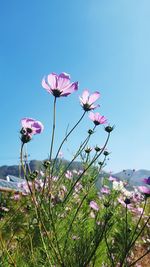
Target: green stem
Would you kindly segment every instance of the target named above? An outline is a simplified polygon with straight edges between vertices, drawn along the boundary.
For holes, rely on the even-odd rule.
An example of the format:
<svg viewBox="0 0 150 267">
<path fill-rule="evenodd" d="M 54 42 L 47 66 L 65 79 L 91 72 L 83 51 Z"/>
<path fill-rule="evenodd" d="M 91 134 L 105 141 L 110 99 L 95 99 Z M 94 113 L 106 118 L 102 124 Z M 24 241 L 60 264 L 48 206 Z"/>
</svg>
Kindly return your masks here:
<svg viewBox="0 0 150 267">
<path fill-rule="evenodd" d="M 143 258 L 148 254 L 150 253 L 150 249 L 148 249 L 146 253 L 145 253 L 139 258 L 128 266 L 130 267 L 131 266 L 135 266 L 136 263 Z"/>
<path fill-rule="evenodd" d="M 147 202 L 147 198 L 145 198 L 145 200 L 143 210 L 140 216 L 134 231 L 130 242 L 129 247 L 131 246 L 133 240 L 137 230 L 140 223 L 145 210 Z"/>
<path fill-rule="evenodd" d="M 84 170 L 72 186 L 69 191 L 65 199 L 64 200 L 64 204 L 72 192 L 76 184 L 77 184 L 84 174 L 92 165 L 99 157 L 103 152 L 106 147 L 109 140 L 110 134 L 109 132 L 108 135 L 108 136 L 103 147 L 100 152 L 101 153 L 97 153 L 99 154 L 94 158 L 95 159 L 90 162 L 90 163 Z"/>
<path fill-rule="evenodd" d="M 53 163 L 52 171 L 51 172 L 51 176 L 52 176 L 55 164 L 58 157 L 60 151 L 64 143 L 70 135 L 82 120 L 86 113 L 86 111 L 85 111 L 77 122 L 73 127 L 68 133 L 65 137 L 61 143 L 59 147 Z"/>
<path fill-rule="evenodd" d="M 73 222 L 74 222 L 77 215 L 82 205 L 88 194 L 87 192 L 82 199 L 81 202 L 78 207 L 74 215 L 69 227 L 68 231 L 67 231 L 64 245 L 63 254 L 63 258 L 64 256 L 66 247 L 69 240 L 68 237 L 70 232 L 72 228 Z"/>
<path fill-rule="evenodd" d="M 59 180 L 59 183 L 61 179 L 65 173 L 74 161 L 80 154 L 84 149 L 88 143 L 91 136 L 91 135 L 90 133 L 80 146 L 72 160 L 71 160 L 64 170 L 58 178 L 57 183 Z M 94 131 L 95 127 L 94 127 L 92 131 Z"/>
<path fill-rule="evenodd" d="M 51 162 L 52 156 L 53 147 L 54 141 L 55 130 L 56 116 L 56 98 L 57 100 L 56 96 L 54 99 L 53 114 L 53 121 L 52 136 L 50 150 L 50 154 L 49 159 Z"/>
</svg>

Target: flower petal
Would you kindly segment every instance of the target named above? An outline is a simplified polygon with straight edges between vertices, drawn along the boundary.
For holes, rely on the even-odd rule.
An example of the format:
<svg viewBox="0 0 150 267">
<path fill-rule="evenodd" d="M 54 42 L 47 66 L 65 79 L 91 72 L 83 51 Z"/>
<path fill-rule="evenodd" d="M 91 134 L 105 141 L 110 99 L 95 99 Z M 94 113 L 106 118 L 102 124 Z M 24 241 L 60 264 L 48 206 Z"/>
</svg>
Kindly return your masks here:
<svg viewBox="0 0 150 267">
<path fill-rule="evenodd" d="M 58 87 L 60 90 L 69 85 L 70 83 L 70 75 L 66 73 L 61 73 L 58 77 Z"/>
<path fill-rule="evenodd" d="M 90 95 L 88 103 L 91 104 L 92 104 L 100 97 L 100 93 L 96 91 L 95 93 L 94 91 L 94 93 Z"/>
<path fill-rule="evenodd" d="M 93 122 L 95 119 L 95 114 L 92 112 L 89 113 L 89 117 Z"/>
<path fill-rule="evenodd" d="M 95 105 L 93 103 L 90 107 L 90 110 L 93 110 L 101 106 L 99 104 Z"/>
<path fill-rule="evenodd" d="M 30 128 L 32 123 L 34 122 L 34 119 L 30 118 L 23 118 L 22 120 L 21 118 L 21 123 L 22 127 L 26 128 Z"/>
<path fill-rule="evenodd" d="M 73 82 L 75 83 L 71 83 L 63 89 L 63 93 L 62 91 L 61 96 L 68 96 L 66 95 L 70 94 L 75 91 L 78 90 L 78 82 Z"/>
<path fill-rule="evenodd" d="M 42 87 L 46 89 L 50 94 L 51 92 L 51 88 L 50 87 L 47 83 L 45 79 L 45 76 L 42 80 Z"/>
<path fill-rule="evenodd" d="M 58 85 L 57 81 L 58 77 L 56 73 L 52 73 L 47 76 L 47 80 L 49 85 L 52 90 L 55 89 L 57 89 L 57 85 Z"/>
<path fill-rule="evenodd" d="M 81 98 L 80 96 L 80 101 L 82 98 L 82 103 L 85 104 L 88 102 L 89 97 L 89 93 L 88 89 L 85 89 L 83 92 Z"/>
</svg>

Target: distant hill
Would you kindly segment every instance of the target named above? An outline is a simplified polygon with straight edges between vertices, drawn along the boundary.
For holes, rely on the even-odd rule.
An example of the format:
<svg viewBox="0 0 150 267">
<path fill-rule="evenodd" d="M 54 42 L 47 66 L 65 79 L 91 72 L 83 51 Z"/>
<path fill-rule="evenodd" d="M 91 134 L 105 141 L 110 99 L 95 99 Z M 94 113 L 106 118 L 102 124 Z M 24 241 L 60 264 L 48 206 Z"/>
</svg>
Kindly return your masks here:
<svg viewBox="0 0 150 267">
<path fill-rule="evenodd" d="M 20 167 L 18 165 L 14 165 L 10 166 L 5 165 L 0 167 L 0 179 L 1 179 L 5 180 L 7 175 L 10 175 L 18 177 L 20 176 Z M 43 162 L 44 161 L 32 160 L 31 160 L 29 164 L 31 171 L 36 170 L 40 170 L 42 168 Z M 71 170 L 75 169 L 77 170 L 82 169 L 82 166 L 80 162 L 76 161 L 74 162 L 73 162 L 69 168 Z M 56 165 L 56 169 L 60 164 L 61 161 L 63 165 L 66 166 L 69 164 L 69 161 L 68 161 L 64 159 L 57 159 Z M 21 173 L 22 175 L 23 177 L 23 173 Z"/>
<path fill-rule="evenodd" d="M 129 185 L 134 186 L 132 185 L 136 186 L 139 186 L 144 184 L 143 182 L 143 178 L 147 178 L 150 177 L 150 170 L 146 170 L 142 169 L 135 171 L 137 170 L 126 169 L 128 170 L 124 170 L 118 173 L 111 175 L 121 180 L 127 180 L 129 184 Z"/>
<path fill-rule="evenodd" d="M 132 169 L 133 170 L 129 169 L 116 173 L 115 173 L 112 175 L 120 180 L 127 180 L 130 187 L 135 186 L 139 186 L 144 184 L 142 180 L 144 179 L 142 178 L 148 178 L 150 175 L 150 170 L 146 170 L 142 169 L 135 171 L 137 170 Z M 7 175 L 18 177 L 20 176 L 19 166 L 18 165 L 8 166 L 5 165 L 0 167 L 0 179 L 5 180 L 6 180 Z M 33 160 L 29 163 L 29 164 L 31 171 L 36 170 L 40 170 L 42 167 L 43 161 Z M 82 165 L 81 162 L 76 161 L 74 162 L 73 162 L 69 168 L 71 170 L 75 169 L 78 170 L 82 169 Z M 110 175 L 106 172 L 101 172 L 99 178 L 96 183 L 98 187 L 100 187 L 102 182 L 102 177 L 106 177 Z M 56 168 L 60 169 L 59 168 L 60 163 L 61 163 L 65 166 L 67 166 L 69 163 L 70 162 L 64 159 L 57 159 L 56 166 Z"/>
</svg>

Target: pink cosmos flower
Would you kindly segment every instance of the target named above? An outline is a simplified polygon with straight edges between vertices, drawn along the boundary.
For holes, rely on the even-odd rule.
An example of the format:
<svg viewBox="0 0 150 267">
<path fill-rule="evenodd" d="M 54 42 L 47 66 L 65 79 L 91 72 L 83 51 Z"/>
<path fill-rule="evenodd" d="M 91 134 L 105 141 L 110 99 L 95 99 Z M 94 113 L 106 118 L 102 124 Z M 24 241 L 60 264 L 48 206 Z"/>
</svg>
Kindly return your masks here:
<svg viewBox="0 0 150 267">
<path fill-rule="evenodd" d="M 141 192 L 148 196 L 150 196 L 150 188 L 149 188 L 145 186 L 140 186 L 138 187 Z"/>
<path fill-rule="evenodd" d="M 98 107 L 100 106 L 98 105 L 94 105 L 94 104 L 99 97 L 100 97 L 100 93 L 98 92 L 97 91 L 90 95 L 88 90 L 86 88 L 83 92 L 81 97 L 79 97 L 81 105 L 85 111 L 88 111 L 93 110 Z"/>
<path fill-rule="evenodd" d="M 101 189 L 101 193 L 106 194 L 110 194 L 110 190 L 107 186 L 103 186 Z"/>
<path fill-rule="evenodd" d="M 31 118 L 23 118 L 21 121 L 21 123 L 22 127 L 25 132 L 25 134 L 27 134 L 31 136 L 35 134 L 39 134 L 43 131 L 44 127 L 42 123 L 39 121 L 35 120 Z"/>
<path fill-rule="evenodd" d="M 62 73 L 58 75 L 56 73 L 52 73 L 45 77 L 43 78 L 42 83 L 43 88 L 44 88 L 51 94 L 55 97 L 67 96 L 77 90 L 78 90 L 78 82 L 75 82 L 71 83 L 70 80 L 70 75 L 66 73 Z"/>
<path fill-rule="evenodd" d="M 66 174 L 65 172 L 65 177 L 70 180 L 73 178 L 73 175 L 71 171 L 67 170 Z"/>
<path fill-rule="evenodd" d="M 99 206 L 98 205 L 95 201 L 91 201 L 90 204 L 90 206 L 93 210 L 98 211 L 99 210 Z"/>
<path fill-rule="evenodd" d="M 96 126 L 101 124 L 105 124 L 107 121 L 107 119 L 103 116 L 101 116 L 98 112 L 94 114 L 93 112 L 90 112 L 89 117 L 94 123 Z"/>
<path fill-rule="evenodd" d="M 111 176 L 107 179 L 112 182 L 114 181 L 117 181 L 117 178 L 116 178 L 112 176 Z"/>
</svg>

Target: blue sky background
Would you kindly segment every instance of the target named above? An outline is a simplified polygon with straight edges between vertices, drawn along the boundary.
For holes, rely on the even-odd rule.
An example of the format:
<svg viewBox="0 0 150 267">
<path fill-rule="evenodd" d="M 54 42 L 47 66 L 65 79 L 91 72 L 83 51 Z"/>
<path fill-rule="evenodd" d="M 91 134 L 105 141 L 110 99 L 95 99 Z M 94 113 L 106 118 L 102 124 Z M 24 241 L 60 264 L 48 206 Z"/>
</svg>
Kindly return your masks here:
<svg viewBox="0 0 150 267">
<path fill-rule="evenodd" d="M 54 99 L 41 86 L 42 77 L 52 72 L 70 72 L 73 81 L 79 80 L 80 86 L 79 91 L 66 98 L 58 99 L 56 137 L 55 153 L 69 122 L 69 128 L 75 123 L 82 113 L 78 98 L 84 88 L 88 88 L 92 92 L 96 90 L 100 91 L 101 95 L 99 112 L 107 117 L 109 122 L 116 125 L 108 146 L 111 156 L 106 169 L 114 172 L 128 168 L 140 169 L 141 168 L 150 169 L 149 157 L 150 147 L 150 73 L 150 0 L 144 0 L 57 0 L 53 1 L 49 0 L 0 0 L 0 102 L 0 119 L 1 123 L 0 138 L 0 165 L 18 164 L 20 144 L 19 137 L 20 119 L 24 117 L 30 117 L 40 120 L 46 126 L 43 134 L 35 137 L 28 147 L 29 159 L 43 159 L 48 156 L 51 136 L 52 104 Z M 63 149 L 65 158 L 69 158 L 86 135 L 86 131 L 93 126 L 87 116 Z M 101 146 L 105 138 L 105 134 L 101 126 L 91 141 L 91 145 L 97 144 Z"/>
</svg>

